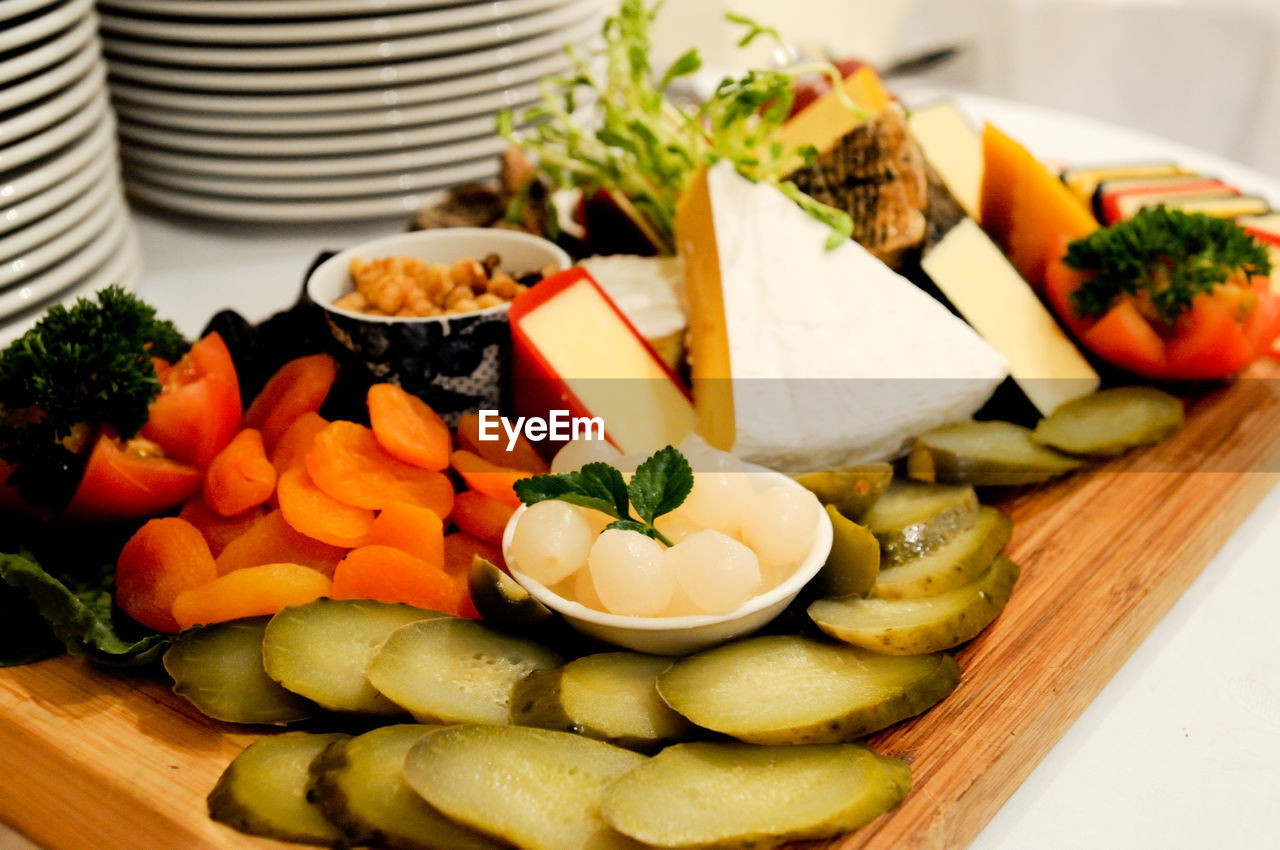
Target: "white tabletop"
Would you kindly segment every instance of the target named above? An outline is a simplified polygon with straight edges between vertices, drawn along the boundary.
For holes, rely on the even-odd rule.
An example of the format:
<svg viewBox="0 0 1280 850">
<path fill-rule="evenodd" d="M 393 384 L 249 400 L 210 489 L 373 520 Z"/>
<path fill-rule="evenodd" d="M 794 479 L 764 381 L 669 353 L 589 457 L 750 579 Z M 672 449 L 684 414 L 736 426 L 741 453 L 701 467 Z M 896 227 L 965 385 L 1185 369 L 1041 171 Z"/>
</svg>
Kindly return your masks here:
<svg viewBox="0 0 1280 850">
<path fill-rule="evenodd" d="M 1123 848 L 1130 850 L 1244 850 L 1280 846 L 1280 632 L 1275 626 L 1280 584 L 1275 555 L 1280 549 L 1280 490 L 1274 490 L 973 844 L 979 850 Z M 318 251 L 338 249 L 367 237 L 403 230 L 403 220 L 315 228 L 213 225 L 136 210 L 145 264 L 139 293 L 189 334 L 197 333 L 211 314 L 230 305 L 254 321 L 289 305 L 300 290 L 302 275 Z M 1081 163 L 1173 157 L 1280 201 L 1280 184 L 1229 162 L 1100 123 L 985 98 L 962 97 L 960 103 L 973 117 L 988 117 L 1048 160 Z M 0 850 L 27 846 L 0 829 Z M 926 99 L 938 93 L 917 91 L 912 97 Z"/>
</svg>

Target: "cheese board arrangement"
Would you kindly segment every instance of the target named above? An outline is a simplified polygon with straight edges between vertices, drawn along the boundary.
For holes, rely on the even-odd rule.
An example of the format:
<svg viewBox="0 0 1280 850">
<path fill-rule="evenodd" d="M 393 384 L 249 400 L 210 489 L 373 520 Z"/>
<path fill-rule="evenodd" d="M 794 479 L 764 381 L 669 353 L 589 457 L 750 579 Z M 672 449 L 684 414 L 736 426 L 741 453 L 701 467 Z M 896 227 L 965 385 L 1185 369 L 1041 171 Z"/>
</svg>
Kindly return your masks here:
<svg viewBox="0 0 1280 850">
<path fill-rule="evenodd" d="M 1152 164 L 1052 171 L 998 127 L 976 130 L 948 103 L 904 111 L 869 68 L 803 67 L 726 79 L 696 108 L 667 101 L 668 84 L 699 70 L 696 52 L 652 70 L 643 50 L 655 8 L 630 0 L 604 25 L 603 76 L 583 56 L 532 112 L 498 121 L 510 144 L 498 183 L 458 188 L 404 234 L 354 246 L 313 265 L 298 305 L 256 325 L 227 310 L 192 344 L 142 300 L 115 288 L 50 315 L 0 356 L 3 655 L 0 743 L 33 773 L 31 786 L 0 791 L 0 816 L 49 846 L 271 846 L 266 840 L 328 846 L 581 848 L 782 846 L 923 847 L 967 845 L 1273 484 L 1280 455 L 1280 391 L 1269 213 L 1226 182 Z M 587 130 L 573 107 L 585 87 L 602 120 Z M 108 817 L 69 817 L 91 795 Z M 772 31 L 742 18 L 749 40 Z"/>
</svg>

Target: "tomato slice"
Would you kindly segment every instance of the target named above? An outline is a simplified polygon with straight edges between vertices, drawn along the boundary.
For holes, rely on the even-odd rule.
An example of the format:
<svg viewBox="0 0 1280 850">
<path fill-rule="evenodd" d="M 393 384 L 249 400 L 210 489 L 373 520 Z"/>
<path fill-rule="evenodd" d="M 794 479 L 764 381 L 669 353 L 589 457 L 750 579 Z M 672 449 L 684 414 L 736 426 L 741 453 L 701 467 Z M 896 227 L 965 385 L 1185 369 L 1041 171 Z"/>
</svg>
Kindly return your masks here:
<svg viewBox="0 0 1280 850">
<path fill-rule="evenodd" d="M 239 430 L 242 409 L 238 378 L 230 353 L 220 335 L 212 333 L 196 343 L 182 359 L 166 369 L 156 369 L 162 381 L 161 393 L 150 407 L 148 421 L 141 431 L 143 436 L 159 445 L 168 457 L 205 467 Z"/>
<path fill-rule="evenodd" d="M 1151 378 L 1166 377 L 1167 367 L 1164 342 L 1138 310 L 1132 299 L 1126 298 L 1119 301 L 1099 320 L 1078 336 L 1082 342 L 1097 355 L 1108 362 L 1139 375 Z"/>
<path fill-rule="evenodd" d="M 140 451 L 137 443 L 124 444 L 111 429 L 104 428 L 96 439 L 79 485 L 66 511 L 67 518 L 86 520 L 110 520 L 131 519 L 154 516 L 185 502 L 200 490 L 203 480 L 203 473 L 194 466 L 162 456 Z"/>
<path fill-rule="evenodd" d="M 1166 355 L 1170 377 L 1187 380 L 1205 380 L 1221 378 L 1231 375 L 1248 365 L 1257 355 L 1233 313 L 1223 300 L 1208 294 L 1200 294 L 1194 299 L 1191 308 L 1179 317 L 1175 334 L 1166 344 Z"/>
<path fill-rule="evenodd" d="M 1257 300 L 1257 308 L 1244 320 L 1243 331 L 1256 355 L 1264 354 L 1273 350 L 1273 346 L 1280 334 L 1280 294 L 1276 294 L 1271 291 L 1269 278 L 1257 277 L 1253 281 L 1251 289 Z"/>
<path fill-rule="evenodd" d="M 1090 319 L 1080 317 L 1075 313 L 1071 298 L 1072 294 L 1079 288 L 1084 278 L 1081 272 L 1067 266 L 1060 258 L 1046 264 L 1044 279 L 1044 296 L 1056 314 L 1072 333 L 1079 337 L 1093 324 Z M 1059 256 L 1065 255 L 1065 243 Z"/>
</svg>

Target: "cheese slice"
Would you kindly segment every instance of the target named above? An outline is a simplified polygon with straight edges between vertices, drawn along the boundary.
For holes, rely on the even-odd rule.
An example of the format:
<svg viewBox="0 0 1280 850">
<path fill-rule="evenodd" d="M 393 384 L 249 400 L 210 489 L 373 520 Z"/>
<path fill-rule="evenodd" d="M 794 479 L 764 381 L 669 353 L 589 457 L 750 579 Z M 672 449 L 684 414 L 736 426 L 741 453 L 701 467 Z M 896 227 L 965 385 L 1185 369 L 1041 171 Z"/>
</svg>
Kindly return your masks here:
<svg viewBox="0 0 1280 850">
<path fill-rule="evenodd" d="M 935 426 L 967 418 L 979 409 L 1007 374 L 1007 360 L 960 318 L 850 240 L 826 250 L 830 231 L 770 185 L 751 183 L 724 162 L 699 175 L 677 215 L 677 238 L 685 263 L 692 377 L 702 434 L 710 443 L 751 461 L 789 472 L 886 458 L 901 454 L 913 437 Z"/>
<path fill-rule="evenodd" d="M 1011 377 L 1037 410 L 1046 416 L 1061 404 L 1097 390 L 1100 377 L 1065 334 L 1029 286 L 975 221 L 967 217 L 954 227 L 921 259 L 921 268 L 969 324 L 1009 359 Z"/>
<path fill-rule="evenodd" d="M 778 140 L 784 150 L 790 151 L 805 145 L 812 145 L 820 153 L 826 152 L 861 122 L 835 92 L 828 92 L 788 120 L 779 131 Z M 844 92 L 855 105 L 872 113 L 878 113 L 890 103 L 891 99 L 873 68 L 865 65 L 843 79 Z"/>
<path fill-rule="evenodd" d="M 545 280 L 513 303 L 511 310 L 516 408 L 519 415 L 550 418 L 551 412 L 561 408 L 573 416 L 600 417 L 608 440 L 624 453 L 652 451 L 676 443 L 697 429 L 696 413 L 684 390 L 653 351 L 584 270 L 574 269 Z"/>
<path fill-rule="evenodd" d="M 941 101 L 912 110 L 908 117 L 908 125 L 929 163 L 936 171 L 948 189 L 970 216 L 976 219 L 979 215 L 983 160 L 981 138 L 964 115 L 951 102 Z"/>
</svg>

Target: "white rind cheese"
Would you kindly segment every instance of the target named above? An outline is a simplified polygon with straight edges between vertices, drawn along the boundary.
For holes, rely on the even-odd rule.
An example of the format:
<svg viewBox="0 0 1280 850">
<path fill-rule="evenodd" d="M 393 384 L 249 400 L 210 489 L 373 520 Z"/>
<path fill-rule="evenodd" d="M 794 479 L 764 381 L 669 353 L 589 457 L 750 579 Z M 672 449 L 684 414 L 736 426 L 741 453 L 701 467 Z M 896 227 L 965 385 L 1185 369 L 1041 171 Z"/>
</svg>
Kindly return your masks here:
<svg viewBox="0 0 1280 850">
<path fill-rule="evenodd" d="M 707 439 L 747 460 L 787 472 L 887 458 L 900 454 L 914 436 L 939 425 L 968 418 L 982 406 L 1009 371 L 1006 358 L 946 308 L 850 240 L 827 251 L 828 230 L 771 185 L 751 183 L 724 162 L 706 172 L 705 198 L 691 202 L 690 216 L 709 206 L 709 223 L 690 218 L 679 240 L 689 269 L 689 295 L 694 392 Z M 726 418 L 706 409 L 707 398 L 733 405 L 728 429 L 706 425 Z M 727 347 L 728 376 L 719 373 L 724 359 L 711 356 L 716 346 Z M 732 377 L 731 392 L 725 392 L 725 377 Z M 700 263 L 688 255 L 703 251 Z M 721 301 L 721 315 L 712 315 Z"/>
</svg>

